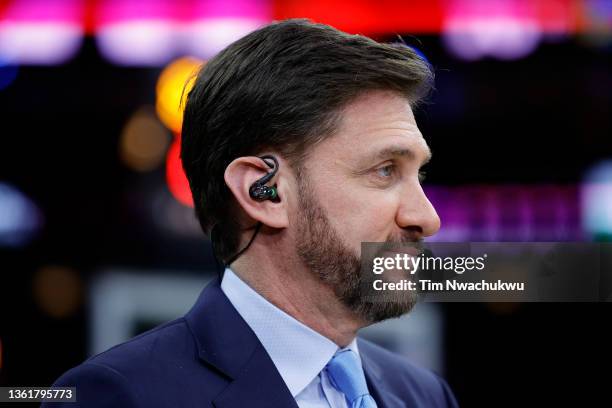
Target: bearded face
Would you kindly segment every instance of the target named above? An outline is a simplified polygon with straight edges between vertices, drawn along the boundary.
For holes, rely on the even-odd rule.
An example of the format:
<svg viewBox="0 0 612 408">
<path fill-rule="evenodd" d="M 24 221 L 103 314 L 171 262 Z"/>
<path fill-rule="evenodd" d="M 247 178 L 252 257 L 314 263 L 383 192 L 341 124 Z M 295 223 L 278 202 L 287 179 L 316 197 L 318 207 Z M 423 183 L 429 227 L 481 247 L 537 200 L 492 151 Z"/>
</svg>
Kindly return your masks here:
<svg viewBox="0 0 612 408">
<path fill-rule="evenodd" d="M 310 187 L 306 177 L 302 176 L 298 180 L 300 187 L 299 209 L 300 213 L 297 219 L 297 238 L 296 247 L 297 253 L 301 260 L 319 279 L 332 288 L 337 298 L 361 318 L 370 323 L 375 323 L 383 320 L 400 316 L 409 312 L 417 302 L 417 293 L 413 291 L 395 291 L 391 290 L 377 291 L 373 289 L 373 281 L 383 277 L 362 271 L 362 260 L 360 256 L 344 244 L 344 239 L 332 226 L 323 208 L 314 200 L 315 195 Z M 387 275 L 391 281 L 398 281 L 405 278 L 409 279 L 409 273 L 394 271 L 393 275 Z M 397 240 L 389 239 L 388 243 L 412 242 L 410 238 Z"/>
</svg>

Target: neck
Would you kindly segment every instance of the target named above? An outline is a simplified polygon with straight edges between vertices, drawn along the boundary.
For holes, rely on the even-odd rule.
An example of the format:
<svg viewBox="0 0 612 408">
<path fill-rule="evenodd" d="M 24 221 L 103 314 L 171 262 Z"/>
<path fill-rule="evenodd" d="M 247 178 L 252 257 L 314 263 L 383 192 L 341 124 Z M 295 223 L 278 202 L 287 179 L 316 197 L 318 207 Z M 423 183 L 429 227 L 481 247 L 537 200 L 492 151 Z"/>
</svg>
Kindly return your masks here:
<svg viewBox="0 0 612 408">
<path fill-rule="evenodd" d="M 282 258 L 279 263 L 276 256 L 266 256 L 267 251 L 259 251 L 255 248 L 249 248 L 250 256 L 244 254 L 231 265 L 231 269 L 244 281 L 268 301 L 294 318 L 317 332 L 333 341 L 340 347 L 346 347 L 355 337 L 358 330 L 369 323 L 360 318 L 337 298 L 332 289 L 323 282 L 309 270 L 296 261 L 288 262 L 288 258 Z"/>
</svg>

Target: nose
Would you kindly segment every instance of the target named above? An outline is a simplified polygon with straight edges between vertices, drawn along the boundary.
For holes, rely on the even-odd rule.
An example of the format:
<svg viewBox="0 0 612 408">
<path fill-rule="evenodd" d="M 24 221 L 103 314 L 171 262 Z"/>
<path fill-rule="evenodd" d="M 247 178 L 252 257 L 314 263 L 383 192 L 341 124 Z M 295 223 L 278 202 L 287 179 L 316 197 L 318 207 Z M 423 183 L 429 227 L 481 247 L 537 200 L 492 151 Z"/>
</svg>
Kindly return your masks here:
<svg viewBox="0 0 612 408">
<path fill-rule="evenodd" d="M 418 185 L 403 193 L 397 213 L 396 220 L 399 227 L 411 233 L 416 238 L 421 238 L 434 235 L 440 228 L 441 222 L 436 210 L 425 194 L 420 184 L 416 184 Z"/>
</svg>

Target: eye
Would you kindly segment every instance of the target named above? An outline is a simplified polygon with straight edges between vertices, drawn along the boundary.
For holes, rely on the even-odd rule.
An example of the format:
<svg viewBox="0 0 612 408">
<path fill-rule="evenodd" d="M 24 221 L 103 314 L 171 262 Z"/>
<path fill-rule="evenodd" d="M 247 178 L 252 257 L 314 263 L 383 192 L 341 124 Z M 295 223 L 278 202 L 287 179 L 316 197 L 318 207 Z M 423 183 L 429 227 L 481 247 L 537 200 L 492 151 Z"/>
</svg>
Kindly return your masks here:
<svg viewBox="0 0 612 408">
<path fill-rule="evenodd" d="M 381 167 L 377 168 L 376 171 L 377 175 L 381 177 L 382 178 L 388 178 L 392 176 L 395 170 L 395 165 L 393 164 L 388 164 L 388 165 Z"/>
</svg>

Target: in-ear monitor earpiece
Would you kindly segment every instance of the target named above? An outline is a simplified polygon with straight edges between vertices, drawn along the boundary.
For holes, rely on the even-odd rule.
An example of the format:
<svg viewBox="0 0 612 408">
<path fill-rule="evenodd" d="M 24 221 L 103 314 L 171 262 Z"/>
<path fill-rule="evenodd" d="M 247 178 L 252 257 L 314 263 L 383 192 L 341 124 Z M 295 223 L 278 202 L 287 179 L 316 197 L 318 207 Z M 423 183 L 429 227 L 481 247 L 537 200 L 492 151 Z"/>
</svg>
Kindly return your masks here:
<svg viewBox="0 0 612 408">
<path fill-rule="evenodd" d="M 271 180 L 277 172 L 279 167 L 278 161 L 273 155 L 265 155 L 260 157 L 272 170 L 272 171 L 253 183 L 249 189 L 249 194 L 251 198 L 258 201 L 271 200 L 278 200 L 278 193 L 276 187 L 264 185 Z"/>
</svg>

